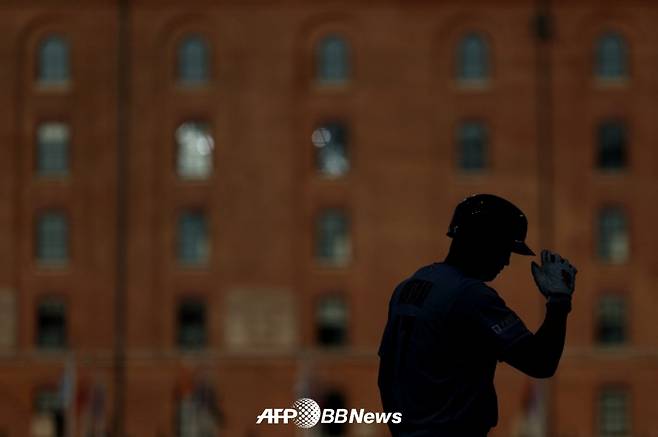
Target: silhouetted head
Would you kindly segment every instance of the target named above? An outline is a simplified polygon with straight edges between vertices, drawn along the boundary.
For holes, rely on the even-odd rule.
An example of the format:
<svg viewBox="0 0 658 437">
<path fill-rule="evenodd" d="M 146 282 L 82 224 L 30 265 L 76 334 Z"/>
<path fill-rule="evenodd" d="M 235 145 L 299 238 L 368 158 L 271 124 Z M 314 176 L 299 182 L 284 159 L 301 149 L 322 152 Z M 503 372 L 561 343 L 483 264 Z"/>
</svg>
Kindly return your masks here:
<svg viewBox="0 0 658 437">
<path fill-rule="evenodd" d="M 527 219 L 521 210 L 510 202 L 500 197 L 489 194 L 477 194 L 467 198 L 458 204 L 454 212 L 447 235 L 453 239 L 446 262 L 460 268 L 465 274 L 484 281 L 491 281 L 509 264 L 511 253 L 518 253 L 524 255 L 534 255 L 533 251 L 526 245 L 525 240 L 527 229 Z"/>
</svg>

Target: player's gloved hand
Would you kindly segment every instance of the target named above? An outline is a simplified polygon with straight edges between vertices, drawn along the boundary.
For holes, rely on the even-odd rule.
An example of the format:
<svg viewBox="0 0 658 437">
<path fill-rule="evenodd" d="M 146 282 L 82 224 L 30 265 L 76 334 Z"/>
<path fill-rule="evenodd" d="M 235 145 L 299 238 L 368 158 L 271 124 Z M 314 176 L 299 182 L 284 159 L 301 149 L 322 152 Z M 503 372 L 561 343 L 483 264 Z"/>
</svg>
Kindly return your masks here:
<svg viewBox="0 0 658 437">
<path fill-rule="evenodd" d="M 541 293 L 548 299 L 555 299 L 570 298 L 574 292 L 575 286 L 575 276 L 577 272 L 576 268 L 558 254 L 547 250 L 542 250 L 540 255 L 541 261 L 541 267 L 533 261 L 531 264 L 531 271 L 536 284 Z"/>
</svg>

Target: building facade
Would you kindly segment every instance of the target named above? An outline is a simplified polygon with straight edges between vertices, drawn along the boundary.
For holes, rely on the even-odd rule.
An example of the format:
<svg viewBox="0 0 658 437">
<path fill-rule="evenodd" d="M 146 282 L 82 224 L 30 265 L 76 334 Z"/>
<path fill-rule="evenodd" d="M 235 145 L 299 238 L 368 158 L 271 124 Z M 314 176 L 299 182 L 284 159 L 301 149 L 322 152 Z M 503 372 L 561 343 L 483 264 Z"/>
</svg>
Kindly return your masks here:
<svg viewBox="0 0 658 437">
<path fill-rule="evenodd" d="M 529 244 L 536 250 L 547 246 L 565 254 L 580 270 L 565 352 L 557 375 L 541 385 L 502 363 L 496 377 L 501 419 L 492 436 L 658 436 L 658 355 L 655 234 L 650 231 L 658 213 L 652 202 L 658 158 L 651 145 L 658 132 L 653 104 L 658 98 L 658 7 L 647 0 L 622 3 L 556 0 L 549 4 L 517 0 L 495 2 L 234 0 L 8 1 L 1 5 L 0 98 L 4 112 L 0 125 L 0 436 L 56 435 L 197 436 L 388 436 L 385 425 L 318 426 L 305 433 L 293 425 L 256 425 L 256 417 L 266 408 L 285 408 L 301 396 L 313 397 L 324 407 L 381 410 L 377 386 L 377 351 L 393 286 L 421 266 L 441 259 L 448 248 L 447 228 L 454 205 L 469 193 L 493 192 L 513 200 L 529 216 Z M 517 257 L 493 285 L 533 331 L 542 321 L 543 304 L 531 278 L 527 260 Z"/>
</svg>

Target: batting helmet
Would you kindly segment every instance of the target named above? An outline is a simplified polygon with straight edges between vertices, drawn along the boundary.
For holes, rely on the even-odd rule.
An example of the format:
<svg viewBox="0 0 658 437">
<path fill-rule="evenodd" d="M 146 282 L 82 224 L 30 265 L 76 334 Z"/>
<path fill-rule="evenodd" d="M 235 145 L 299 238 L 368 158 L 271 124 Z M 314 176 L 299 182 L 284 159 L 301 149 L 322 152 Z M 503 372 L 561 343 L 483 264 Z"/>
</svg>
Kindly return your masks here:
<svg viewBox="0 0 658 437">
<path fill-rule="evenodd" d="M 527 219 L 524 213 L 512 203 L 500 197 L 490 194 L 477 194 L 466 198 L 456 206 L 447 234 L 451 238 L 466 236 L 489 236 L 511 241 L 512 245 L 512 252 L 524 255 L 536 255 L 526 244 L 525 240 L 527 232 Z"/>
</svg>

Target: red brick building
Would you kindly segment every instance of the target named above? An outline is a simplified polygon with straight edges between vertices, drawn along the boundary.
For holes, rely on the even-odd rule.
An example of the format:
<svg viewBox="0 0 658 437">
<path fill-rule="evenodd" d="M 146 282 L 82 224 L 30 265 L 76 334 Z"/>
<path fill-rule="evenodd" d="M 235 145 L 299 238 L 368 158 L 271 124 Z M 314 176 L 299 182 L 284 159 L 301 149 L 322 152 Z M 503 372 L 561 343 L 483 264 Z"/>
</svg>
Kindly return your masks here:
<svg viewBox="0 0 658 437">
<path fill-rule="evenodd" d="M 658 132 L 652 104 L 658 96 L 658 7 L 650 2 L 553 1 L 551 5 L 518 0 L 496 2 L 362 1 L 219 1 L 7 0 L 0 7 L 0 78 L 0 268 L 0 436 L 52 435 L 53 411 L 63 411 L 70 431 L 121 430 L 131 437 L 193 436 L 200 421 L 225 436 L 302 436 L 295 425 L 255 425 L 263 408 L 286 407 L 303 394 L 327 406 L 381 410 L 377 388 L 377 351 L 392 287 L 420 266 L 442 258 L 450 241 L 444 236 L 454 205 L 468 193 L 493 192 L 510 198 L 528 214 L 530 247 L 551 247 L 565 254 L 580 270 L 565 354 L 557 375 L 544 386 L 549 436 L 657 436 L 658 338 L 655 323 L 658 237 L 650 231 L 658 216 L 654 203 L 658 158 L 651 145 Z M 496 373 L 501 417 L 493 436 L 521 435 L 521 419 L 535 411 L 530 380 L 502 363 Z M 518 257 L 493 285 L 533 330 L 541 320 L 542 301 L 532 281 L 526 259 Z M 315 427 L 312 435 L 387 436 L 384 426 Z"/>
</svg>

